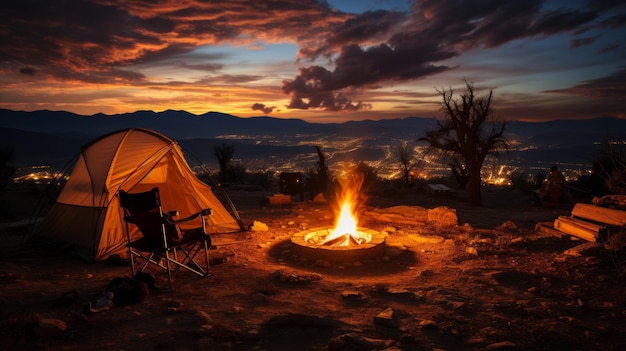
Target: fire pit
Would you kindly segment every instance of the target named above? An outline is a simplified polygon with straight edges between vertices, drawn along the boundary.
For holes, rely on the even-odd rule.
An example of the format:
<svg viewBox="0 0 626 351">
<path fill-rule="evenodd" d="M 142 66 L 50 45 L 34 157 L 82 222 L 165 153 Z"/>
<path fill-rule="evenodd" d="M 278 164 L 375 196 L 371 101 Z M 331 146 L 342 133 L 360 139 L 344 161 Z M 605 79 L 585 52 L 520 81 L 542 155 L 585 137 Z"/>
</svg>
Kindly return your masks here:
<svg viewBox="0 0 626 351">
<path fill-rule="evenodd" d="M 291 240 L 293 251 L 296 255 L 305 257 L 310 259 L 323 260 L 338 262 L 358 261 L 377 258 L 383 256 L 385 252 L 385 246 L 386 234 L 366 228 L 357 228 L 356 233 L 345 233 L 335 237 L 330 237 L 334 230 L 333 228 L 316 228 L 310 230 L 302 231 L 297 233 L 292 236 Z"/>
<path fill-rule="evenodd" d="M 341 185 L 337 194 L 336 223 L 334 228 L 318 228 L 297 233 L 291 239 L 293 250 L 295 254 L 318 260 L 339 261 L 357 261 L 383 256 L 385 251 L 385 234 L 358 226 L 358 213 L 357 209 L 364 199 L 361 190 L 364 178 L 362 174 L 352 173 L 339 179 Z"/>
</svg>

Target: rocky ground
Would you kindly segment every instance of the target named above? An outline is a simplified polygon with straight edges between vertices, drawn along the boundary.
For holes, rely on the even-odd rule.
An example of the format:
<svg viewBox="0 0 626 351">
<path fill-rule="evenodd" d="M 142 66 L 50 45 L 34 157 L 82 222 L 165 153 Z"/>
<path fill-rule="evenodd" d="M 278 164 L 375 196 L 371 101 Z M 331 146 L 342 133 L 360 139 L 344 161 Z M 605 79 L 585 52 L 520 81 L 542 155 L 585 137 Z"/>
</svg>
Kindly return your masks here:
<svg viewBox="0 0 626 351">
<path fill-rule="evenodd" d="M 548 208 L 533 204 L 530 198 L 511 190 L 485 191 L 485 206 L 470 206 L 461 193 L 444 199 L 421 193 L 392 197 L 371 197 L 359 223 L 363 227 L 387 233 L 385 255 L 372 259 L 337 263 L 295 255 L 290 239 L 293 234 L 312 228 L 332 226 L 334 217 L 328 205 L 305 201 L 272 207 L 264 201 L 266 192 L 231 191 L 231 196 L 245 223 L 254 224 L 257 231 L 217 237 L 218 250 L 212 251 L 212 277 L 202 278 L 183 272 L 176 276 L 173 290 L 152 292 L 143 303 L 114 307 L 100 313 L 86 313 L 82 305 L 98 300 L 111 279 L 131 273 L 125 262 L 87 264 L 58 253 L 31 247 L 4 247 L 0 265 L 0 350 L 269 350 L 622 350 L 626 348 L 626 302 L 624 269 L 612 260 L 617 257 L 600 246 L 579 256 L 570 252 L 585 241 L 536 229 L 537 225 L 570 213 L 571 203 Z M 428 211 L 435 209 L 451 211 L 459 218 L 456 226 L 428 220 Z M 7 225 L 0 234 L 6 243 L 17 241 L 24 233 Z M 55 305 L 58 298 L 71 291 L 77 292 L 75 301 Z"/>
</svg>

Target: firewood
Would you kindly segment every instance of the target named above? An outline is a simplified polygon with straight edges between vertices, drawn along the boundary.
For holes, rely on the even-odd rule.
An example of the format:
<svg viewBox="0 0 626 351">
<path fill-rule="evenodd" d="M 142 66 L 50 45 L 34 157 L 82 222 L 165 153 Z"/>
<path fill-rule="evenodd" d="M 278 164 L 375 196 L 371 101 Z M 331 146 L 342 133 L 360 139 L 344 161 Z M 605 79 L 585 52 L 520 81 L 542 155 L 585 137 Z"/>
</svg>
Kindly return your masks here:
<svg viewBox="0 0 626 351">
<path fill-rule="evenodd" d="M 554 222 L 554 228 L 560 231 L 580 238 L 588 241 L 593 242 L 597 241 L 598 233 L 597 231 L 594 231 L 579 225 L 574 222 L 569 220 L 569 218 L 565 217 L 559 217 Z"/>
<path fill-rule="evenodd" d="M 614 209 L 598 206 L 591 204 L 577 203 L 574 207 L 571 213 L 573 217 L 590 220 L 599 223 L 617 226 L 626 226 L 626 211 Z"/>
</svg>

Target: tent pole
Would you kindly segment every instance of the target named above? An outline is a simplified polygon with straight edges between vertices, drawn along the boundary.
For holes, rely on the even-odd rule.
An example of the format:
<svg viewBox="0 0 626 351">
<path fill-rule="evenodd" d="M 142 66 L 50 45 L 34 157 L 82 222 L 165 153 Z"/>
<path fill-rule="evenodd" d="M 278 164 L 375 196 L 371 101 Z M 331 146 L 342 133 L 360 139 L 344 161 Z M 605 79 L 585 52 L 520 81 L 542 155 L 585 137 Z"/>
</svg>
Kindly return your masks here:
<svg viewBox="0 0 626 351">
<path fill-rule="evenodd" d="M 234 204 L 224 189 L 219 182 L 215 179 L 213 175 L 203 162 L 202 162 L 194 155 L 186 151 L 184 152 L 194 159 L 195 162 L 197 162 L 210 179 L 213 184 L 212 186 L 216 187 L 220 192 L 228 204 L 236 219 L 241 231 L 247 231 L 236 208 Z"/>
</svg>

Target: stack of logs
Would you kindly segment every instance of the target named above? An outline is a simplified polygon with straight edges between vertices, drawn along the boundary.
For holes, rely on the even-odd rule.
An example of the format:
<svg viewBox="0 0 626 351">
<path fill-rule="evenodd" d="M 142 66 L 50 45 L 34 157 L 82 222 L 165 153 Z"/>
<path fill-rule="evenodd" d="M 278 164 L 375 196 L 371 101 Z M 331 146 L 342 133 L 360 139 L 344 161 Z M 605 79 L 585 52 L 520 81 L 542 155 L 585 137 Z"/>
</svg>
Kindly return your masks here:
<svg viewBox="0 0 626 351">
<path fill-rule="evenodd" d="M 605 241 L 610 234 L 626 228 L 626 210 L 616 209 L 592 204 L 580 203 L 576 203 L 571 212 L 571 216 L 560 216 L 554 221 L 553 228 L 561 232 L 581 238 L 590 242 L 596 242 Z"/>
</svg>

